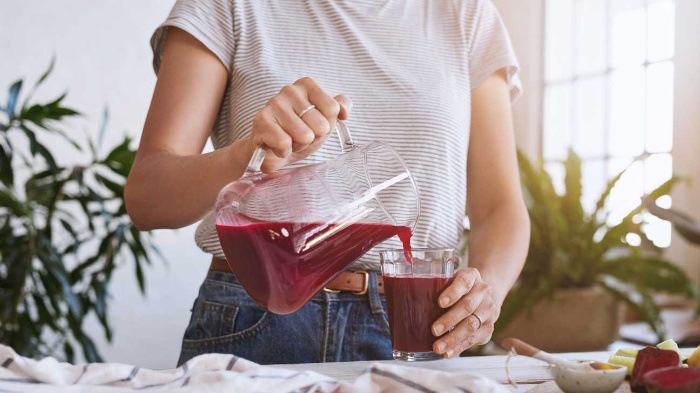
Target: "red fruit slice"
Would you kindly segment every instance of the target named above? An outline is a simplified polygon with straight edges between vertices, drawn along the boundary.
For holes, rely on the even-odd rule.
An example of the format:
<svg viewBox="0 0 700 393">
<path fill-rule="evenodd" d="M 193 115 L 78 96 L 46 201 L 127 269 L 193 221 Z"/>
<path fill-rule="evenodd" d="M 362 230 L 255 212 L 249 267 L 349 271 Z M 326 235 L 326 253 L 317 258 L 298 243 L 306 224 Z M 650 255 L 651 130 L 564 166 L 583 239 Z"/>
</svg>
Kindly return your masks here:
<svg viewBox="0 0 700 393">
<path fill-rule="evenodd" d="M 700 369 L 691 367 L 679 367 L 670 367 L 654 370 L 644 374 L 643 379 L 648 393 L 696 393 L 700 392 Z"/>
<path fill-rule="evenodd" d="M 636 358 L 630 381 L 630 384 L 633 392 L 644 392 L 645 390 L 643 377 L 647 372 L 667 367 L 674 367 L 679 365 L 680 359 L 678 353 L 674 351 L 659 349 L 655 347 L 649 346 L 641 350 L 640 350 Z"/>
</svg>

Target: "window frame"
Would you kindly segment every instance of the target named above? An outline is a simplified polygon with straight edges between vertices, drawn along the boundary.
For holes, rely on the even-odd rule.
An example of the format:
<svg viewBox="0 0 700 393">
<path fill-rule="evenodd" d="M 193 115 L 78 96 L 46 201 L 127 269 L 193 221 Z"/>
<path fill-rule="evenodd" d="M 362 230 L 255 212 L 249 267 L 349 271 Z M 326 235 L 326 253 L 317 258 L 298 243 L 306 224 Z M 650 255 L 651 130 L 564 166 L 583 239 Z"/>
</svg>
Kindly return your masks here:
<svg viewBox="0 0 700 393">
<path fill-rule="evenodd" d="M 673 207 L 700 220 L 700 139 L 700 72 L 700 50 L 700 2 L 696 0 L 676 0 L 676 24 L 674 66 L 674 129 L 672 154 L 674 173 L 686 176 L 692 183 L 692 187 L 682 183 L 673 192 Z M 521 66 L 520 74 L 525 94 L 512 106 L 517 146 L 532 158 L 542 157 L 544 78 L 544 52 L 545 0 L 492 0 L 498 9 L 508 30 Z M 687 271 L 696 281 L 700 282 L 700 247 L 691 245 L 681 239 L 677 232 L 673 230 L 671 246 L 665 251 L 665 255 Z"/>
</svg>

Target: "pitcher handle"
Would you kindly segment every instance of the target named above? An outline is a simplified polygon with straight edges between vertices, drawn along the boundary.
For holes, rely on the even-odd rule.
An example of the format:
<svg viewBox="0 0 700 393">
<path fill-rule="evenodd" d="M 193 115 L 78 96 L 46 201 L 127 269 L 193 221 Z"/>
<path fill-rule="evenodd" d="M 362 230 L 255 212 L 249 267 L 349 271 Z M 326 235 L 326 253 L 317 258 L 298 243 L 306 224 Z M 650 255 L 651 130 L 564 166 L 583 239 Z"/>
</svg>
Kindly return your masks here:
<svg viewBox="0 0 700 393">
<path fill-rule="evenodd" d="M 243 177 L 257 175 L 261 173 L 261 166 L 264 160 L 266 151 L 266 146 L 258 146 L 254 152 L 250 160 L 244 173 Z M 356 147 L 352 139 L 350 131 L 343 121 L 338 120 L 336 123 L 335 131 L 337 132 L 341 148 L 342 153 L 348 152 Z"/>
<path fill-rule="evenodd" d="M 357 146 L 353 142 L 350 130 L 344 122 L 345 121 L 337 120 L 335 129 L 337 132 L 340 144 L 341 150 L 344 153 L 349 152 Z"/>
</svg>

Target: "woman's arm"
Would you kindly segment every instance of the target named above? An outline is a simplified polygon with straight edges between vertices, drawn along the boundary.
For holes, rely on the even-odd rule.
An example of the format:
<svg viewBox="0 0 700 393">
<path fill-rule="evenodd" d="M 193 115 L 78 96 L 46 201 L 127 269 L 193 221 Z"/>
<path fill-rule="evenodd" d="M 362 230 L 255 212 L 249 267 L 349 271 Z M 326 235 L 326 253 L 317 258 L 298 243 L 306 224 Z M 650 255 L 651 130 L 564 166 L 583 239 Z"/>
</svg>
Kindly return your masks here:
<svg viewBox="0 0 700 393">
<path fill-rule="evenodd" d="M 345 96 L 329 97 L 311 78 L 303 78 L 290 85 L 285 86 L 255 115 L 250 138 L 235 141 L 232 145 L 206 154 L 201 153 L 217 116 L 228 79 L 228 73 L 219 59 L 200 42 L 184 31 L 170 27 L 157 82 L 135 161 L 126 185 L 125 198 L 128 211 L 133 222 L 141 230 L 183 227 L 199 220 L 212 210 L 217 194 L 225 185 L 241 176 L 255 148 L 264 144 L 269 149 L 262 167 L 263 171 L 270 172 L 309 155 L 320 147 L 334 126 L 335 120 L 347 118 L 352 102 Z M 314 103 L 316 108 L 299 119 L 298 112 Z"/>
<path fill-rule="evenodd" d="M 219 190 L 233 179 L 242 174 L 244 154 L 235 154 L 242 150 L 241 145 L 202 155 L 202 150 L 211 131 L 224 93 L 227 80 L 227 71 L 217 57 L 192 36 L 177 28 L 170 28 L 164 51 L 158 78 L 134 163 L 126 185 L 125 196 L 128 211 L 133 222 L 141 230 L 184 227 L 202 217 L 209 211 Z"/>
<path fill-rule="evenodd" d="M 472 121 L 467 170 L 468 198 L 467 206 L 471 225 L 469 257 L 469 268 L 459 270 L 452 285 L 443 292 L 439 302 L 442 307 L 450 307 L 449 311 L 434 323 L 433 330 L 436 336 L 442 335 L 450 326 L 455 329 L 435 342 L 434 350 L 451 358 L 474 345 L 486 343 L 490 338 L 503 301 L 521 271 L 528 249 L 530 229 L 529 217 L 522 196 L 517 163 L 509 93 L 504 73 L 500 72 L 493 75 L 482 85 L 472 91 Z"/>
<path fill-rule="evenodd" d="M 484 85 L 473 91 L 472 112 L 472 129 L 468 161 L 468 203 L 467 208 L 471 225 L 469 257 L 469 266 L 478 269 L 483 279 L 491 288 L 493 297 L 499 309 L 503 301 L 519 275 L 528 252 L 530 233 L 530 222 L 521 189 L 517 159 L 509 91 L 504 72 L 492 76 Z"/>
</svg>

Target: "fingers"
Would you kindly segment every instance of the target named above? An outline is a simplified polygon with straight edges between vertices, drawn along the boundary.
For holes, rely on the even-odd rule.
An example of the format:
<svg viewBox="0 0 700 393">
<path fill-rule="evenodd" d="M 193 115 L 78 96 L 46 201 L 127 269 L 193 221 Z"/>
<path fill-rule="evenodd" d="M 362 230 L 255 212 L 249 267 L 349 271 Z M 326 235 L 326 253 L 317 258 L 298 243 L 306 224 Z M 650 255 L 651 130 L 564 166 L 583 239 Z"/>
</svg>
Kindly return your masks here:
<svg viewBox="0 0 700 393">
<path fill-rule="evenodd" d="M 457 355 L 474 345 L 484 344 L 489 341 L 493 332 L 494 324 L 498 317 L 499 311 L 493 299 L 490 286 L 483 281 L 477 269 L 469 268 L 457 271 L 450 286 L 444 290 L 439 299 L 439 305 L 450 309 L 433 323 L 432 330 L 434 335 L 441 336 L 433 345 L 433 350 L 449 358 Z"/>
<path fill-rule="evenodd" d="M 253 130 L 251 136 L 254 147 L 261 146 L 265 146 L 277 156 L 281 158 L 288 157 L 292 152 L 293 141 L 290 135 L 280 126 L 275 117 L 271 112 L 273 111 L 272 107 L 267 106 L 257 113 L 253 119 L 252 126 Z"/>
<path fill-rule="evenodd" d="M 494 324 L 498 315 L 495 305 L 489 295 L 474 312 L 457 324 L 453 330 L 435 342 L 433 348 L 436 353 L 442 354 L 449 359 L 456 356 L 475 345 L 481 345 L 485 344 L 490 340 L 494 330 Z"/>
<path fill-rule="evenodd" d="M 309 147 L 320 148 L 318 141 L 323 141 L 332 130 L 338 118 L 347 118 L 353 102 L 346 96 L 342 95 L 331 97 L 311 78 L 306 77 L 298 80 L 291 85 L 284 86 L 253 119 L 252 141 L 256 145 L 265 145 L 278 157 L 282 159 L 289 157 L 292 153 L 301 151 Z M 310 105 L 314 105 L 313 109 L 305 111 Z M 303 116 L 298 115 L 304 111 Z"/>
<path fill-rule="evenodd" d="M 307 102 L 317 107 L 314 109 L 330 122 L 338 118 L 340 111 L 340 103 L 324 91 L 316 82 L 313 78 L 305 77 L 294 82 L 294 86 L 301 87 L 306 93 Z M 307 107 L 302 104 L 303 108 L 296 108 L 301 110 Z"/>
<path fill-rule="evenodd" d="M 342 120 L 346 120 L 349 116 L 352 109 L 353 103 L 351 99 L 346 95 L 342 94 L 334 97 L 334 99 L 340 103 L 340 111 L 338 115 L 338 119 Z"/>
<path fill-rule="evenodd" d="M 433 334 L 440 336 L 450 328 L 456 325 L 467 318 L 479 308 L 484 300 L 490 293 L 490 289 L 488 285 L 481 280 L 472 285 L 469 291 L 460 298 L 455 305 L 433 323 Z"/>
<path fill-rule="evenodd" d="M 439 299 L 439 305 L 444 308 L 451 306 L 465 295 L 470 292 L 476 281 L 481 279 L 479 271 L 473 268 L 466 268 L 464 269 L 460 269 L 456 272 L 455 272 L 453 281 L 451 285 L 443 291 Z"/>
<path fill-rule="evenodd" d="M 280 93 L 271 100 L 269 104 L 273 108 L 273 112 L 276 120 L 283 130 L 289 134 L 293 142 L 293 151 L 303 150 L 305 148 L 317 138 L 327 135 L 331 129 L 328 121 L 315 107 L 309 110 L 305 110 L 315 104 L 310 102 L 306 88 L 298 85 L 287 85 L 281 89 Z M 301 117 L 302 110 L 304 112 Z"/>
</svg>

